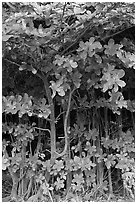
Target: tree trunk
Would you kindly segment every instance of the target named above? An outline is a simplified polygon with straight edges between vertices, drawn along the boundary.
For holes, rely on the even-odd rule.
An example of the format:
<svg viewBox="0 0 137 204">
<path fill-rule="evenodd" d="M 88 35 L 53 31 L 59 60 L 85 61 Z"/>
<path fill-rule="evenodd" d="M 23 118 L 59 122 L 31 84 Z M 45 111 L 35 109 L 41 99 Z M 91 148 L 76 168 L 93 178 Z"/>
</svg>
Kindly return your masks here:
<svg viewBox="0 0 137 204">
<path fill-rule="evenodd" d="M 12 178 L 13 183 L 11 193 L 11 200 L 16 201 L 18 197 L 18 187 L 19 179 L 16 173 L 13 173 L 10 167 L 9 166 L 11 176 Z"/>
</svg>

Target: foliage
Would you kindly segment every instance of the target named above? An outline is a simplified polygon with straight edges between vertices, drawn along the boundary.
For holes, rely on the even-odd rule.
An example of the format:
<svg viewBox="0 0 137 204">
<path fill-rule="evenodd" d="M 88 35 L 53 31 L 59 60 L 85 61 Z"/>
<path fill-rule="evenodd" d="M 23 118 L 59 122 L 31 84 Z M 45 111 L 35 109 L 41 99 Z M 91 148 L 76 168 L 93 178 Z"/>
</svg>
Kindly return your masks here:
<svg viewBox="0 0 137 204">
<path fill-rule="evenodd" d="M 134 42 L 134 3 L 116 2 L 75 3 L 71 2 L 63 3 L 51 2 L 22 2 L 8 3 L 2 3 L 3 15 L 2 41 L 3 45 L 3 95 L 2 100 L 3 116 L 3 134 L 2 143 L 3 149 L 2 164 L 3 171 L 8 170 L 13 182 L 10 201 L 58 201 L 62 199 L 74 201 L 91 201 L 104 196 L 107 201 L 112 199 L 118 184 L 123 187 L 123 196 L 129 195 L 134 200 L 135 174 L 134 162 L 135 158 L 134 114 L 135 109 L 134 84 L 134 69 L 135 65 Z M 116 172 L 117 182 L 113 182 L 113 171 Z M 126 116 L 129 125 L 123 124 Z"/>
</svg>

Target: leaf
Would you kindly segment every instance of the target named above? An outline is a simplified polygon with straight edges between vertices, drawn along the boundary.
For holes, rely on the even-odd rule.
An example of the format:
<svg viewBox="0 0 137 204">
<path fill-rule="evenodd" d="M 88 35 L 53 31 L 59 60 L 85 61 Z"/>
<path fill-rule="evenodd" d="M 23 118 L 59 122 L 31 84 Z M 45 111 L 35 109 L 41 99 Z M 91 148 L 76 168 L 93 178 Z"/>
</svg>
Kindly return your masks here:
<svg viewBox="0 0 137 204">
<path fill-rule="evenodd" d="M 4 155 L 2 158 L 2 170 L 6 170 L 8 166 L 10 166 L 9 158 L 8 160 Z"/>
<path fill-rule="evenodd" d="M 123 69 L 119 69 L 121 70 L 118 70 L 118 77 L 121 78 L 125 75 L 125 71 Z"/>
<path fill-rule="evenodd" d="M 101 64 L 102 63 L 102 59 L 99 55 L 95 54 L 94 57 L 95 55 L 96 61 L 97 63 Z M 101 46 L 102 46 L 102 45 L 101 44 Z"/>
<path fill-rule="evenodd" d="M 112 39 L 111 38 L 108 42 L 108 45 L 104 45 L 105 49 L 106 48 L 104 52 L 105 52 L 105 54 L 113 56 L 114 55 L 118 53 L 116 52 L 120 51 L 118 50 L 124 46 L 122 45 L 115 44 L 114 40 Z"/>
<path fill-rule="evenodd" d="M 62 170 L 60 169 L 64 169 L 64 167 L 63 160 L 58 160 L 60 161 L 56 160 L 55 159 L 55 164 L 53 165 L 53 169 L 57 170 L 58 172 Z"/>
<path fill-rule="evenodd" d="M 27 68 L 26 64 L 22 64 L 19 68 L 20 71 L 22 71 L 26 69 L 27 69 Z"/>
<path fill-rule="evenodd" d="M 84 60 L 87 58 L 88 50 L 88 42 L 84 43 L 83 41 L 80 41 L 79 45 L 79 49 L 78 47 L 77 52 L 80 52 L 80 58 Z"/>
<path fill-rule="evenodd" d="M 88 53 L 86 50 L 80 53 L 80 57 L 81 59 L 86 60 Z"/>
<path fill-rule="evenodd" d="M 120 60 L 129 68 L 136 66 L 135 65 L 135 55 L 132 53 L 123 51 L 119 52 L 121 51 L 117 52 L 117 55 Z"/>
<path fill-rule="evenodd" d="M 89 132 L 85 132 L 84 135 L 88 141 L 89 140 L 91 139 L 91 134 Z"/>
<path fill-rule="evenodd" d="M 37 4 L 39 3 L 35 2 L 31 2 L 31 4 L 34 8 L 34 10 L 36 10 L 39 14 L 40 15 L 44 14 L 42 12 L 42 7 Z"/>
<path fill-rule="evenodd" d="M 114 69 L 114 66 L 111 66 L 109 63 L 108 65 L 108 69 L 105 68 L 103 72 L 103 75 L 101 79 L 99 79 L 103 82 L 102 84 L 103 88 L 103 92 L 105 92 L 109 89 L 113 89 L 114 92 L 117 92 L 118 90 L 118 86 L 122 87 L 121 88 L 125 86 L 127 84 L 123 81 L 119 79 L 122 78 L 125 74 L 124 70 L 120 69 L 121 70 L 117 69 Z"/>
<path fill-rule="evenodd" d="M 51 81 L 50 80 L 51 86 L 50 87 L 52 90 L 53 91 L 52 98 L 54 98 L 56 94 L 57 91 L 60 96 L 65 96 L 65 94 L 64 87 L 60 85 L 64 84 L 63 83 L 63 77 L 61 77 L 57 82 Z"/>
<path fill-rule="evenodd" d="M 117 80 L 117 82 L 116 82 L 118 86 L 122 87 L 121 88 L 127 85 L 126 84 L 125 82 L 121 80 Z"/>
<path fill-rule="evenodd" d="M 58 94 L 61 96 L 65 96 L 65 92 L 63 86 L 60 86 L 57 90 Z"/>
<path fill-rule="evenodd" d="M 114 84 L 113 91 L 116 92 L 118 91 L 118 85 L 116 84 Z"/>
<path fill-rule="evenodd" d="M 2 41 L 7 41 L 12 37 L 14 36 L 12 35 L 2 35 Z"/>
<path fill-rule="evenodd" d="M 92 135 L 91 136 L 92 140 L 96 140 L 97 136 L 98 138 L 99 133 L 97 129 L 95 128 L 93 128 L 93 129 L 88 132 Z"/>
<path fill-rule="evenodd" d="M 34 74 L 38 73 L 37 72 L 37 71 L 34 67 L 33 68 L 31 64 L 31 66 L 26 63 L 27 62 L 22 62 L 22 64 L 19 68 L 20 72 L 21 71 L 25 70 L 30 71 Z"/>
<path fill-rule="evenodd" d="M 15 174 L 19 168 L 19 166 L 15 164 L 14 166 L 13 164 L 12 170 Z"/>
<path fill-rule="evenodd" d="M 7 97 L 3 97 L 3 102 L 4 110 L 7 114 L 8 113 L 16 114 L 18 110 L 17 107 L 17 105 L 16 100 L 14 96 L 8 96 L 10 97 L 5 98 Z"/>
<path fill-rule="evenodd" d="M 80 57 L 85 60 L 87 57 L 88 54 L 91 58 L 95 53 L 95 49 L 101 49 L 102 47 L 101 43 L 99 41 L 95 41 L 95 39 L 96 38 L 92 37 L 89 39 L 90 40 L 84 43 L 82 40 L 79 44 L 79 49 L 78 47 L 77 51 L 80 52 Z"/>
<path fill-rule="evenodd" d="M 73 82 L 77 89 L 78 87 L 79 89 L 81 80 L 80 78 L 82 77 L 82 74 L 77 71 L 74 73 L 73 73 L 71 77 Z"/>
<path fill-rule="evenodd" d="M 72 60 L 69 61 L 69 62 L 71 66 L 71 67 L 75 68 L 79 65 L 77 63 Z"/>
<path fill-rule="evenodd" d="M 49 105 L 47 105 L 47 102 L 45 98 L 40 99 L 37 103 L 38 106 L 35 108 L 38 109 L 38 113 L 39 111 L 38 116 L 39 117 L 44 117 L 45 119 L 50 115 L 51 111 L 49 107 Z"/>
<path fill-rule="evenodd" d="M 107 191 L 108 191 L 108 182 L 105 180 L 100 187 L 102 190 Z"/>
<path fill-rule="evenodd" d="M 122 98 L 117 102 L 117 106 L 122 109 L 123 107 L 126 108 L 127 108 L 127 101 L 122 99 Z"/>
<path fill-rule="evenodd" d="M 109 168 L 114 165 L 116 163 L 115 159 L 115 155 L 111 155 L 113 154 L 109 155 L 108 154 L 107 158 L 104 158 L 104 159 L 107 169 L 111 169 Z"/>
<path fill-rule="evenodd" d="M 77 184 L 78 185 L 82 185 L 80 184 L 84 183 L 83 173 L 79 173 L 81 174 L 75 174 L 74 176 L 74 180 L 73 178 L 72 182 Z"/>
<path fill-rule="evenodd" d="M 66 177 L 67 173 L 63 171 L 61 172 L 60 173 L 60 178 L 66 180 Z"/>
<path fill-rule="evenodd" d="M 115 111 L 119 108 L 124 108 L 122 107 L 127 108 L 127 102 L 128 101 L 124 100 L 124 98 L 121 92 L 116 92 L 112 91 L 112 92 L 108 94 L 111 96 L 109 100 L 112 105 L 112 110 L 114 111 L 115 109 Z"/>
<path fill-rule="evenodd" d="M 78 164 L 78 162 L 79 164 L 81 160 L 80 159 L 78 156 L 74 156 L 74 162 Z"/>
<path fill-rule="evenodd" d="M 55 181 L 56 190 L 58 190 L 62 188 L 64 188 L 64 180 L 62 180 L 58 177 L 57 176 L 57 181 Z"/>
<path fill-rule="evenodd" d="M 90 170 L 92 166 L 93 167 L 94 167 L 94 163 L 92 163 L 92 162 L 88 156 L 83 158 L 82 157 L 81 163 L 80 167 L 81 165 L 81 169 L 82 171 L 86 169 Z M 96 167 L 96 164 L 95 165 Z"/>
<path fill-rule="evenodd" d="M 88 48 L 87 43 L 85 43 L 82 41 L 80 41 L 79 46 L 80 47 L 76 50 L 79 52 L 87 49 Z"/>
<path fill-rule="evenodd" d="M 101 43 L 99 41 L 95 41 L 95 38 L 93 37 L 92 36 L 89 40 L 89 56 L 91 57 L 93 56 L 90 56 L 91 52 L 96 49 L 101 49 L 102 47 Z"/>
<path fill-rule="evenodd" d="M 24 136 L 28 138 L 33 140 L 34 138 L 34 136 L 31 129 L 30 130 L 26 132 Z"/>
<path fill-rule="evenodd" d="M 122 169 L 122 170 L 126 169 L 124 170 L 129 171 L 129 165 L 126 158 L 124 158 L 120 160 L 119 159 L 118 164 L 116 164 L 115 168 Z"/>
<path fill-rule="evenodd" d="M 50 160 L 46 160 L 46 161 L 42 163 L 43 167 L 44 171 L 46 169 L 49 173 L 51 170 L 51 164 Z"/>
<path fill-rule="evenodd" d="M 75 6 L 74 8 L 74 12 L 77 16 L 77 14 L 81 14 L 84 13 L 84 10 L 80 8 Z"/>
<path fill-rule="evenodd" d="M 43 190 L 43 194 L 48 195 L 48 185 L 47 187 L 46 183 L 42 183 L 41 186 L 41 187 Z"/>
<path fill-rule="evenodd" d="M 33 68 L 32 69 L 32 73 L 35 74 L 37 73 L 37 70 Z"/>
<path fill-rule="evenodd" d="M 81 191 L 81 190 L 83 187 L 84 182 L 85 182 L 83 177 L 83 173 L 79 173 L 81 174 L 75 174 L 73 180 L 72 181 L 72 185 L 73 189 L 77 191 Z"/>
<path fill-rule="evenodd" d="M 56 55 L 55 58 L 56 60 L 54 62 L 55 66 L 57 64 L 59 66 L 63 65 L 64 62 L 66 62 L 66 60 L 64 56 Z"/>
</svg>

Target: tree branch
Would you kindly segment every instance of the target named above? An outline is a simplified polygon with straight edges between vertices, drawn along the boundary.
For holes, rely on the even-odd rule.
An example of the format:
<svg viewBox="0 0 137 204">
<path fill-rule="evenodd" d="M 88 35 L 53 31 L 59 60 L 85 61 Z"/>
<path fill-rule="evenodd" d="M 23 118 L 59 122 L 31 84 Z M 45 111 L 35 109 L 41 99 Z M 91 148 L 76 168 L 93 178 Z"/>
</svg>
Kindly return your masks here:
<svg viewBox="0 0 137 204">
<path fill-rule="evenodd" d="M 113 37 L 122 33 L 129 29 L 135 28 L 135 26 L 130 26 L 130 27 L 123 30 L 121 30 L 115 33 L 108 36 L 105 36 L 105 37 L 100 40 L 102 41 L 106 41 L 108 39 L 113 38 Z"/>
<path fill-rule="evenodd" d="M 63 8 L 62 17 L 61 15 L 61 19 L 60 30 L 62 26 L 63 17 L 65 12 L 65 9 L 67 4 L 66 1 Z"/>
<path fill-rule="evenodd" d="M 82 36 L 83 38 L 83 36 L 88 29 L 89 29 L 92 24 L 93 27 L 93 22 L 92 21 L 89 23 L 88 24 L 84 29 L 83 27 L 81 34 L 79 34 L 75 41 L 64 50 L 62 50 L 64 51 L 60 54 L 63 55 L 77 43 L 81 38 Z"/>
<path fill-rule="evenodd" d="M 13 6 L 11 2 L 6 2 L 6 3 L 9 7 L 15 11 L 16 9 L 17 8 Z"/>
</svg>

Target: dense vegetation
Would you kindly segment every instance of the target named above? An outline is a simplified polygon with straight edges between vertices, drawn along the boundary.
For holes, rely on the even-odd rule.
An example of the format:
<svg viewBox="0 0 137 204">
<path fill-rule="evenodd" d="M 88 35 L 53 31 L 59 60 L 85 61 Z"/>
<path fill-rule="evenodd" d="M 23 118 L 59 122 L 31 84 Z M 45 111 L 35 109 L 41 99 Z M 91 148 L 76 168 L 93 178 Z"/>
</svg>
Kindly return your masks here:
<svg viewBox="0 0 137 204">
<path fill-rule="evenodd" d="M 134 133 L 135 127 L 134 115 L 135 107 L 135 57 L 134 53 L 135 47 L 135 29 L 134 20 L 135 7 L 134 3 L 117 2 L 75 3 L 70 2 L 64 3 L 41 3 L 11 2 L 2 4 L 3 25 L 2 30 L 3 35 L 2 40 L 2 75 L 3 79 L 2 116 L 2 141 L 3 197 L 3 201 L 28 201 L 32 202 L 53 201 L 134 201 L 135 179 L 135 137 Z"/>
</svg>

